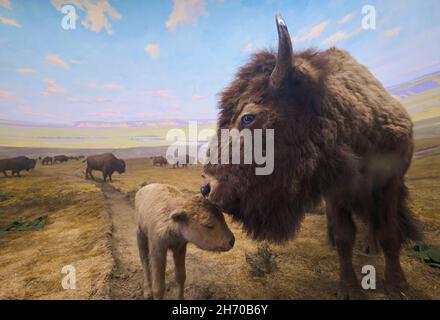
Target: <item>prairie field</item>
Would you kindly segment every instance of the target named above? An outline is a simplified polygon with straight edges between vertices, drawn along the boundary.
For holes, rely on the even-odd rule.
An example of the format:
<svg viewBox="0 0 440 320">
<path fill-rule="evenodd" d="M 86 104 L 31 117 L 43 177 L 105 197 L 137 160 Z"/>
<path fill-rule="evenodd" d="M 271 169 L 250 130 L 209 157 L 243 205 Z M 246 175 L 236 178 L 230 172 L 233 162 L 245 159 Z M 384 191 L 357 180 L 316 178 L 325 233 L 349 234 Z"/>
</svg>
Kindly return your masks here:
<svg viewBox="0 0 440 320">
<path fill-rule="evenodd" d="M 14 221 L 34 219 L 44 214 L 48 215 L 47 224 L 39 231 L 10 231 L 0 235 L 0 299 L 141 299 L 142 274 L 135 238 L 135 228 L 132 218 L 134 193 L 143 185 L 157 182 L 170 184 L 189 192 L 198 192 L 201 166 L 192 166 L 187 169 L 155 166 L 146 158 L 127 159 L 127 170 L 123 175 L 114 174 L 113 183 L 102 183 L 100 172 L 95 174 L 97 182 L 84 179 L 85 164 L 75 160 L 51 166 L 37 165 L 36 169 L 18 178 L 0 178 L 0 192 L 10 196 L 0 202 L 0 230 Z M 336 251 L 327 244 L 325 216 L 319 213 L 309 213 L 306 217 L 296 238 L 281 246 L 252 241 L 242 231 L 240 225 L 227 221 L 236 237 L 235 247 L 227 253 L 210 253 L 189 245 L 187 257 L 187 278 L 185 293 L 186 299 L 335 299 L 338 286 L 338 260 Z M 413 163 L 407 178 L 411 193 L 411 207 L 422 222 L 425 243 L 440 247 L 440 139 L 418 140 Z M 408 247 L 402 251 L 402 265 L 410 285 L 406 295 L 411 299 L 440 299 L 440 269 L 429 266 L 412 255 Z M 378 290 L 367 292 L 370 299 L 384 299 L 383 280 L 384 261 L 382 255 L 367 255 L 361 251 L 364 235 L 360 223 L 353 263 L 361 278 L 361 266 L 369 264 L 377 268 Z M 64 276 L 60 270 L 66 265 L 73 265 L 77 271 L 77 290 L 64 290 L 60 284 Z M 168 260 L 166 299 L 175 298 L 177 287 L 174 281 L 173 264 Z"/>
</svg>

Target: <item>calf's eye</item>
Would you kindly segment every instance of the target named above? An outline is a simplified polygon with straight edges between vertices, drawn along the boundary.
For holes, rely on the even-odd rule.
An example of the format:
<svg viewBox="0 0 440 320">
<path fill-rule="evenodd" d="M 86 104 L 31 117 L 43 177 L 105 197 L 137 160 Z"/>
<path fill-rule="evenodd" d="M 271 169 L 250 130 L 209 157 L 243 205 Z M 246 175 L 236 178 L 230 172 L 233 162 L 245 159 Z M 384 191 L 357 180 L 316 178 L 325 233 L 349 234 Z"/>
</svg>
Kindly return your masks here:
<svg viewBox="0 0 440 320">
<path fill-rule="evenodd" d="M 245 126 L 251 123 L 256 119 L 256 115 L 254 114 L 248 114 L 244 115 L 241 119 L 241 125 L 244 126 Z"/>
<path fill-rule="evenodd" d="M 210 224 L 202 224 L 202 226 L 208 229 L 214 229 L 214 225 Z"/>
</svg>

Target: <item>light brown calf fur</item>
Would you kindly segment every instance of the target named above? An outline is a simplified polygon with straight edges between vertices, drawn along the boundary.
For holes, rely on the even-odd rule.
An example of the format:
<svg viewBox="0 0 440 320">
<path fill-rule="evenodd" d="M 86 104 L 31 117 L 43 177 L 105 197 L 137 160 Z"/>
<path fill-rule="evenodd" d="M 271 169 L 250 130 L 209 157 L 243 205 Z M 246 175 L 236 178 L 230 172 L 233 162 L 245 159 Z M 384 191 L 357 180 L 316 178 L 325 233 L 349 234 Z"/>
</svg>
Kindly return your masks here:
<svg viewBox="0 0 440 320">
<path fill-rule="evenodd" d="M 184 299 L 184 283 L 186 279 L 185 264 L 186 245 L 189 241 L 201 249 L 211 251 L 228 251 L 233 247 L 235 239 L 227 225 L 221 212 L 200 196 L 189 196 L 181 192 L 173 186 L 161 184 L 151 184 L 139 190 L 136 194 L 135 200 L 137 231 L 137 236 L 140 258 L 143 266 L 144 276 L 144 298 L 163 299 L 165 286 L 166 255 L 169 248 L 173 253 L 175 268 L 175 275 L 179 288 L 178 299 Z"/>
</svg>

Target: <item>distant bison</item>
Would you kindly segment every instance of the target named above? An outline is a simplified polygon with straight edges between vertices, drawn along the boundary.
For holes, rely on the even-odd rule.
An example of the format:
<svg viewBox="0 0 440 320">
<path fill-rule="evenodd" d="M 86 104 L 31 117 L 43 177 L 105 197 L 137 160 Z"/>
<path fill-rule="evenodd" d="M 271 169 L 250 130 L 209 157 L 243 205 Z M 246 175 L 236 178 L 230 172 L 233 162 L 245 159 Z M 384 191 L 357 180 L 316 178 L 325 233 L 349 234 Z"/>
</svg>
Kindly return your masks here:
<svg viewBox="0 0 440 320">
<path fill-rule="evenodd" d="M 79 157 L 75 156 L 69 156 L 69 158 L 68 156 L 69 160 L 79 160 Z"/>
<path fill-rule="evenodd" d="M 167 161 L 165 157 L 161 156 L 154 156 L 152 157 L 151 157 L 154 166 L 158 165 L 162 167 L 162 166 L 166 166 L 167 165 Z"/>
<path fill-rule="evenodd" d="M 105 183 L 107 176 L 111 182 L 112 180 L 112 175 L 116 170 L 120 174 L 124 173 L 126 165 L 125 166 L 125 161 L 117 158 L 111 153 L 105 153 L 105 154 L 90 156 L 86 158 L 87 164 L 86 175 L 86 179 L 90 178 L 94 179 L 92 172 L 94 170 L 102 171 L 104 180 Z"/>
<path fill-rule="evenodd" d="M 44 159 L 43 157 L 42 164 L 45 165 L 53 164 L 53 158 L 49 156 L 46 156 Z"/>
<path fill-rule="evenodd" d="M 34 159 L 30 159 L 24 156 L 17 156 L 19 157 L 5 159 L 1 159 L 0 162 L 0 172 L 2 172 L 6 177 L 7 175 L 7 170 L 11 170 L 12 172 L 12 176 L 16 175 L 20 177 L 20 171 L 23 170 L 29 171 L 31 169 L 35 168 L 36 162 L 38 162 Z"/>
<path fill-rule="evenodd" d="M 162 299 L 164 295 L 165 283 L 166 256 L 168 250 L 172 250 L 174 256 L 176 280 L 179 287 L 179 299 L 183 299 L 184 295 L 185 271 L 185 258 L 187 242 L 191 242 L 203 250 L 216 251 L 228 251 L 233 247 L 235 240 L 234 236 L 228 227 L 220 210 L 211 204 L 201 196 L 187 196 L 176 188 L 169 185 L 159 184 L 151 184 L 142 188 L 136 193 L 135 200 L 137 231 L 137 238 L 140 258 L 143 266 L 144 274 L 144 298 L 150 296 L 152 291 L 154 299 Z"/>
<path fill-rule="evenodd" d="M 63 155 L 58 155 L 54 157 L 53 162 L 55 163 L 59 162 L 60 163 L 66 162 L 70 159 L 67 156 Z"/>
</svg>

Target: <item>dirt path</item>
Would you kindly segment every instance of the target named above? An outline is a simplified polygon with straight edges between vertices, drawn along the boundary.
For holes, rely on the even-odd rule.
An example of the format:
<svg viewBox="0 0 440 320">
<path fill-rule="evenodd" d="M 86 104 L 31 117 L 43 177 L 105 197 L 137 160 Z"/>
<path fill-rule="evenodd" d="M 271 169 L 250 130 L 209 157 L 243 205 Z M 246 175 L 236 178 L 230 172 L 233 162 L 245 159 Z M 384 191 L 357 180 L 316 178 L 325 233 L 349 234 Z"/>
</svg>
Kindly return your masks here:
<svg viewBox="0 0 440 320">
<path fill-rule="evenodd" d="M 110 297 L 113 299 L 140 299 L 142 296 L 142 269 L 139 258 L 135 234 L 134 214 L 134 210 L 126 196 L 107 184 L 102 184 L 101 188 L 105 199 L 105 206 L 112 220 L 112 253 L 115 263 L 110 282 Z"/>
</svg>

